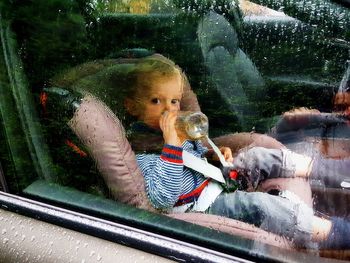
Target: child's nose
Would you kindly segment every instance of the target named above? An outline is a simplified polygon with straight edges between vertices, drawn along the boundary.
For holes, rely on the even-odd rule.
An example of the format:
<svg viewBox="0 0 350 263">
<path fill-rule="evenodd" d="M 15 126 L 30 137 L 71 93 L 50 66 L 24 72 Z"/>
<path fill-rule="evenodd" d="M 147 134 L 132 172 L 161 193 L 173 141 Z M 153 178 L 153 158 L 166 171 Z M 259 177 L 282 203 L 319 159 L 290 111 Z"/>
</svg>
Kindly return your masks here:
<svg viewBox="0 0 350 263">
<path fill-rule="evenodd" d="M 171 102 L 167 102 L 165 106 L 165 110 L 169 111 L 173 110 L 173 106 Z"/>
</svg>

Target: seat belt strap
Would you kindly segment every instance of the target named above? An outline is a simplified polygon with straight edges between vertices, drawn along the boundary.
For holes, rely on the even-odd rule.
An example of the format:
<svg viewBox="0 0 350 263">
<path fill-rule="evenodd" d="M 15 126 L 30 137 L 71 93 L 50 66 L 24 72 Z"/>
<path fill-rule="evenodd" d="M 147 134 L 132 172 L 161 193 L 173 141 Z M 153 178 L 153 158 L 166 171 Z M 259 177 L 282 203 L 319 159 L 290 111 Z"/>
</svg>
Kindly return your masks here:
<svg viewBox="0 0 350 263">
<path fill-rule="evenodd" d="M 225 180 L 220 169 L 210 164 L 206 161 L 200 158 L 199 158 L 192 154 L 184 150 L 182 153 L 183 163 L 186 167 L 190 168 L 204 175 L 205 177 L 214 179 L 215 180 L 222 183 L 225 183 Z"/>
</svg>

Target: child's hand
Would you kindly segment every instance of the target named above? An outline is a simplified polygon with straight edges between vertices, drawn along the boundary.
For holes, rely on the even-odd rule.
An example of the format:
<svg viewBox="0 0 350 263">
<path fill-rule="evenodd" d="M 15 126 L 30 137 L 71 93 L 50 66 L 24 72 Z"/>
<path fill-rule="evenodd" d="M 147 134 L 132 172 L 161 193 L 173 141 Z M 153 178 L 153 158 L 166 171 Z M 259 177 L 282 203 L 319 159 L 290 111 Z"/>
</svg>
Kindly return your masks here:
<svg viewBox="0 0 350 263">
<path fill-rule="evenodd" d="M 226 161 L 227 162 L 232 163 L 233 161 L 233 157 L 231 149 L 228 147 L 220 147 L 220 149 L 219 147 L 220 151 L 223 155 Z"/>
<path fill-rule="evenodd" d="M 233 161 L 233 157 L 231 149 L 228 147 L 220 147 L 219 149 L 222 154 L 224 157 L 226 162 L 232 163 Z M 218 161 L 219 161 L 219 158 L 215 152 L 211 150 L 210 153 L 211 156 L 208 157 L 213 159 L 211 160 Z"/>
<path fill-rule="evenodd" d="M 165 111 L 160 118 L 159 123 L 161 129 L 163 133 L 163 137 L 166 144 L 177 146 L 182 146 L 182 143 L 179 137 L 175 128 L 175 124 L 177 116 L 177 111 Z"/>
</svg>

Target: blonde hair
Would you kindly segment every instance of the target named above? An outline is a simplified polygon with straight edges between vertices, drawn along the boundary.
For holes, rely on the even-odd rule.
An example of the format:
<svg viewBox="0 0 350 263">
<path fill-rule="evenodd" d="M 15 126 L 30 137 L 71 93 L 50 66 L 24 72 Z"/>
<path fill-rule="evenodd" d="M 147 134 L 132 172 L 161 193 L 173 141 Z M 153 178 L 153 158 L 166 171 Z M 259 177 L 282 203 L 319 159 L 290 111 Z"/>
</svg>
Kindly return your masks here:
<svg viewBox="0 0 350 263">
<path fill-rule="evenodd" d="M 124 106 L 124 102 L 126 98 L 133 100 L 138 99 L 135 97 L 138 92 L 145 92 L 151 87 L 154 80 L 180 75 L 181 79 L 181 89 L 183 90 L 186 83 L 188 83 L 185 75 L 180 68 L 171 60 L 159 54 L 155 54 L 150 56 L 142 58 L 128 58 L 100 60 L 85 63 L 62 73 L 55 77 L 51 82 L 52 85 L 69 88 L 80 92 L 84 94 L 90 94 L 104 101 L 120 119 L 124 119 L 127 115 Z"/>
<path fill-rule="evenodd" d="M 185 77 L 181 69 L 172 61 L 168 59 L 163 56 L 157 54 L 139 60 L 135 65 L 134 69 L 128 73 L 126 77 L 123 82 L 126 87 L 126 97 L 130 99 L 135 99 L 139 94 L 143 94 L 149 90 L 152 86 L 152 84 L 155 80 L 159 80 L 175 76 L 181 76 L 181 89 L 183 92 Z"/>
</svg>

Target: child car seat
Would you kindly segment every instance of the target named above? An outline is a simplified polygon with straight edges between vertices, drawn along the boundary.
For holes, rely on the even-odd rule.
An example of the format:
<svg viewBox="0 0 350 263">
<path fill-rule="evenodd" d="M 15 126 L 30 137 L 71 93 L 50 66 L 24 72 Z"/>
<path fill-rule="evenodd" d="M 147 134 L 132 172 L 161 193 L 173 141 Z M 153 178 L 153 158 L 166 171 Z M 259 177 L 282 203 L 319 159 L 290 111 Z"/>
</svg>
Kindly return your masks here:
<svg viewBox="0 0 350 263">
<path fill-rule="evenodd" d="M 70 89 L 82 92 L 90 91 L 104 102 L 120 120 L 125 120 L 125 114 L 123 111 L 123 106 L 121 101 L 117 102 L 110 100 L 119 99 L 106 97 L 104 94 L 112 94 L 116 93 L 118 89 L 116 85 L 119 70 L 123 70 L 123 66 L 137 62 L 137 58 L 122 58 L 120 59 L 98 60 L 99 61 L 85 63 L 74 68 L 52 81 L 54 85 L 69 87 Z M 229 134 L 214 138 L 213 141 L 219 146 L 226 146 L 231 148 L 235 154 L 238 150 L 248 146 L 260 146 L 270 148 L 281 148 L 283 145 L 269 137 L 264 135 L 251 133 L 239 133 L 233 134 Z M 310 188 L 305 180 L 298 178 L 293 179 L 270 180 L 277 183 L 261 184 L 261 190 L 268 192 L 272 190 L 272 186 L 276 190 L 288 189 L 292 190 L 311 206 L 312 204 Z M 184 89 L 184 95 L 181 104 L 181 110 L 199 111 L 200 109 L 196 96 L 193 92 L 188 82 Z M 131 140 L 133 150 L 152 151 L 152 146 L 148 142 L 146 146 L 142 145 L 143 148 L 139 148 L 139 145 Z M 162 138 L 154 143 L 157 150 L 162 145 Z M 152 55 L 157 59 L 163 59 L 164 57 L 158 54 Z M 80 148 L 84 149 L 86 146 L 84 142 Z M 121 100 L 121 92 L 119 89 L 118 96 Z M 75 74 L 74 80 L 68 78 Z M 50 103 L 50 94 L 48 100 Z M 306 187 L 300 187 L 301 184 Z M 78 142 L 76 139 L 72 141 Z"/>
<path fill-rule="evenodd" d="M 143 176 L 137 165 L 135 156 L 124 134 L 124 129 L 118 119 L 102 102 L 91 96 L 87 96 L 83 100 L 78 110 L 68 124 L 86 146 L 95 160 L 98 167 L 107 184 L 112 186 L 111 191 L 116 200 L 144 209 L 155 211 L 149 202 L 145 192 Z M 205 226 L 211 227 L 218 230 L 271 244 L 282 247 L 291 248 L 294 246 L 291 242 L 282 237 L 269 233 L 251 225 L 235 220 L 216 216 L 197 213 L 185 213 L 183 214 L 168 214 L 168 216 Z"/>
<path fill-rule="evenodd" d="M 124 128 L 119 120 L 109 108 L 101 101 L 90 95 L 85 95 L 80 106 L 73 116 L 71 114 L 67 119 L 68 124 L 72 130 L 78 137 L 89 154 L 92 156 L 96 163 L 99 171 L 103 177 L 106 184 L 110 186 L 109 190 L 113 198 L 121 202 L 149 210 L 154 211 L 153 207 L 149 204 L 144 188 L 144 184 L 143 177 L 137 165 L 134 153 L 128 141 L 125 136 Z M 169 216 L 187 221 L 196 223 L 234 234 L 242 235 L 255 240 L 265 240 L 265 242 L 279 245 L 284 244 L 285 248 L 292 246 L 285 239 L 272 234 L 247 224 L 234 220 L 211 215 L 209 216 L 202 214 L 174 214 Z M 199 108 L 196 98 L 189 85 L 186 85 L 182 109 L 193 110 L 198 110 Z M 122 59 L 118 60 L 99 61 L 96 65 L 115 65 L 126 63 L 131 63 L 135 59 Z M 234 145 L 237 135 L 227 135 L 219 138 L 218 142 L 224 144 L 230 142 Z M 81 87 L 80 84 L 85 83 L 83 75 L 79 82 L 70 83 L 67 78 L 63 78 L 65 85 L 73 87 Z M 63 98 L 65 102 L 69 101 L 73 106 L 81 102 L 79 98 L 75 99 L 71 98 L 70 95 L 65 94 Z M 57 94 L 58 88 L 54 88 L 47 89 L 48 99 L 48 103 L 53 94 Z M 303 180 L 295 179 L 296 189 L 301 189 L 300 184 L 305 184 L 307 190 L 308 184 Z M 311 192 L 304 189 L 300 193 L 306 194 L 306 199 L 311 206 Z M 262 190 L 269 191 L 270 183 L 269 187 L 262 185 Z M 90 71 L 87 77 L 91 79 L 92 73 Z M 103 67 L 101 66 L 97 72 L 101 73 Z M 65 111 L 71 113 L 75 110 L 70 109 Z M 88 63 L 84 66 L 91 67 L 91 64 Z M 89 85 L 97 85 L 97 83 L 89 83 Z M 275 190 L 277 184 L 272 184 Z M 283 189 L 282 183 L 278 189 Z M 84 64 L 78 67 L 83 68 Z M 108 75 L 102 74 L 105 78 Z M 154 55 L 160 57 L 160 55 Z"/>
</svg>

